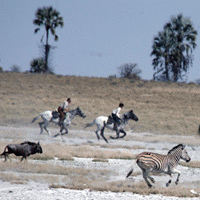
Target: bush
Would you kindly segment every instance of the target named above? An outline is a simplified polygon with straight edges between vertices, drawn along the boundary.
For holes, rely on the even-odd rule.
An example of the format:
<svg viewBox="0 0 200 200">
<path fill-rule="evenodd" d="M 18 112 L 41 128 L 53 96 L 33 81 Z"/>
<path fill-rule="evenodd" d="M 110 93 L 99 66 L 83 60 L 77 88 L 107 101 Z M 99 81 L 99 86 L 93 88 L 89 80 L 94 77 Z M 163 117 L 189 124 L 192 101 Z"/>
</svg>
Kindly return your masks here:
<svg viewBox="0 0 200 200">
<path fill-rule="evenodd" d="M 118 71 L 120 75 L 122 78 L 135 79 L 141 79 L 139 75 L 142 71 L 137 67 L 137 64 L 127 63 L 125 64 L 124 64 L 119 67 L 118 66 Z"/>
<path fill-rule="evenodd" d="M 37 59 L 33 59 L 30 64 L 31 65 L 30 72 L 33 73 L 39 73 L 44 72 L 45 64 L 45 62 L 43 58 L 35 58 Z"/>
<path fill-rule="evenodd" d="M 11 72 L 20 72 L 21 71 L 19 66 L 15 65 L 11 66 L 10 70 L 11 68 Z"/>
</svg>

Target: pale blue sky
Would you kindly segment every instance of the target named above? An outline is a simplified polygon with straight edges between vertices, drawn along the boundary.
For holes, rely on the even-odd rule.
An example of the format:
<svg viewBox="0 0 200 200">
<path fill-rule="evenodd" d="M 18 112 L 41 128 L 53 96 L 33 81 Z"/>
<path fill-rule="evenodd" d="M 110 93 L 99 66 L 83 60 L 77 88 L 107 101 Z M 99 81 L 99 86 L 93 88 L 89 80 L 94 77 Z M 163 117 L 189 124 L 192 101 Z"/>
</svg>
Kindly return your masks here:
<svg viewBox="0 0 200 200">
<path fill-rule="evenodd" d="M 0 65 L 5 70 L 10 70 L 12 65 L 18 65 L 22 71 L 30 70 L 30 61 L 40 56 L 40 49 L 39 51 L 40 39 L 45 32 L 43 28 L 36 34 L 34 34 L 35 25 L 33 25 L 33 21 L 37 8 L 45 6 L 52 6 L 59 11 L 64 20 L 65 24 L 63 28 L 58 28 L 56 31 L 59 37 L 58 42 L 54 42 L 52 35 L 49 43 L 57 47 L 54 52 L 53 57 L 54 72 L 57 74 L 68 75 L 100 77 L 107 77 L 111 75 L 118 74 L 117 68 L 124 63 L 137 63 L 142 72 L 141 77 L 148 80 L 152 79 L 153 75 L 152 57 L 150 55 L 152 49 L 153 39 L 163 28 L 164 24 L 170 21 L 171 16 L 176 16 L 181 13 L 186 17 L 190 17 L 196 30 L 200 33 L 200 5 L 199 0 L 101 0 L 0 0 L 0 60 Z M 188 81 L 194 81 L 200 78 L 200 44 L 199 35 L 197 38 L 197 47 L 194 52 L 194 58 L 193 67 L 189 70 L 188 77 Z"/>
</svg>

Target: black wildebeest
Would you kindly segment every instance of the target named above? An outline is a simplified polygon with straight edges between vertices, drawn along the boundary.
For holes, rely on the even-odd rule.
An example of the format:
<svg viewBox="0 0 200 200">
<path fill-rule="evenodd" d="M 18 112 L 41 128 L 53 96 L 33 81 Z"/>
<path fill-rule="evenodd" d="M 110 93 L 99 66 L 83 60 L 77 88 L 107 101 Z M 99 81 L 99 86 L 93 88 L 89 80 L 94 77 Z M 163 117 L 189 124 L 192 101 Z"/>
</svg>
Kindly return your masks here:
<svg viewBox="0 0 200 200">
<path fill-rule="evenodd" d="M 39 142 L 37 143 L 26 141 L 20 144 L 10 144 L 5 147 L 4 151 L 0 156 L 4 156 L 6 162 L 7 158 L 9 158 L 10 159 L 8 155 L 11 154 L 13 154 L 17 156 L 22 156 L 21 161 L 25 158 L 25 159 L 29 156 L 33 154 L 40 153 L 40 155 L 43 151 L 42 152 L 42 148 L 39 143 Z"/>
</svg>

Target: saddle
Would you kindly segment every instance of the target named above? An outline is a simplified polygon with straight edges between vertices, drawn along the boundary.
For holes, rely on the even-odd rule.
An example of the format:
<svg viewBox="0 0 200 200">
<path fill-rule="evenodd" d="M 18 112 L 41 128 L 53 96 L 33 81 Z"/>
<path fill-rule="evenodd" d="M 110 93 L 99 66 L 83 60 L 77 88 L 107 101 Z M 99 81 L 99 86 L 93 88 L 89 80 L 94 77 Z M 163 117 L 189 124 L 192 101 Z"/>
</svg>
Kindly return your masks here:
<svg viewBox="0 0 200 200">
<path fill-rule="evenodd" d="M 54 119 L 55 117 L 55 119 L 59 117 L 60 117 L 60 115 L 58 111 L 52 111 L 52 115 Z M 66 117 L 66 112 L 64 112 L 64 120 Z"/>
<path fill-rule="evenodd" d="M 59 117 L 59 113 L 56 111 L 52 111 L 52 114 L 53 118 L 58 118 Z"/>
<path fill-rule="evenodd" d="M 110 116 L 109 115 L 107 122 L 107 124 L 111 124 L 114 123 L 114 119 Z"/>
</svg>

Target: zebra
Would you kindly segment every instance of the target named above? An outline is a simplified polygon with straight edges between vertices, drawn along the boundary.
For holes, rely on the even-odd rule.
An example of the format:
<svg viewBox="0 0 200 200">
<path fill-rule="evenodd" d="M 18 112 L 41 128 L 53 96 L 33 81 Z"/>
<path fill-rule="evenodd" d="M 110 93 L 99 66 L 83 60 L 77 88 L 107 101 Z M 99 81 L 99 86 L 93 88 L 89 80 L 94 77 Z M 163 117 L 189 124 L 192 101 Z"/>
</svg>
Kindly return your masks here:
<svg viewBox="0 0 200 200">
<path fill-rule="evenodd" d="M 189 157 L 184 145 L 183 144 L 179 144 L 171 149 L 172 150 L 169 150 L 167 155 L 157 154 L 158 153 L 144 152 L 139 154 L 136 158 L 136 162 L 137 164 L 141 169 L 143 173 L 143 177 L 147 184 L 150 189 L 152 186 L 148 180 L 147 177 L 152 183 L 156 183 L 155 182 L 154 178 L 149 176 L 149 172 L 156 173 L 164 173 L 169 175 L 170 177 L 169 181 L 166 184 L 167 188 L 169 186 L 171 182 L 172 174 L 178 174 L 177 178 L 175 182 L 176 186 L 178 184 L 180 175 L 181 172 L 179 170 L 175 169 L 178 164 L 179 160 L 182 159 L 188 162 L 192 159 Z M 133 171 L 133 168 L 131 168 L 126 177 L 127 178 L 130 176 Z"/>
</svg>

